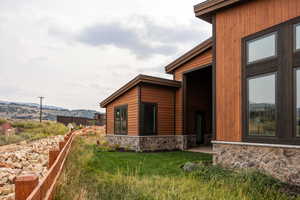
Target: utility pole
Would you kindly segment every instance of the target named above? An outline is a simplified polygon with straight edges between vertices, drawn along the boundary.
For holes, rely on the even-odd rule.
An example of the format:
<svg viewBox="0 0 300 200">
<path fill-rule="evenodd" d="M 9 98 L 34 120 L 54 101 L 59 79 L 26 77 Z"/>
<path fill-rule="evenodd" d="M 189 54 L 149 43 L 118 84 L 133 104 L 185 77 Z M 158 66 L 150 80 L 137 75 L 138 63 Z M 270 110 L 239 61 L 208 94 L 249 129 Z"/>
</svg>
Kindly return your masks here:
<svg viewBox="0 0 300 200">
<path fill-rule="evenodd" d="M 41 99 L 40 100 L 40 124 L 42 121 L 42 102 L 45 97 L 41 96 L 37 98 Z"/>
</svg>

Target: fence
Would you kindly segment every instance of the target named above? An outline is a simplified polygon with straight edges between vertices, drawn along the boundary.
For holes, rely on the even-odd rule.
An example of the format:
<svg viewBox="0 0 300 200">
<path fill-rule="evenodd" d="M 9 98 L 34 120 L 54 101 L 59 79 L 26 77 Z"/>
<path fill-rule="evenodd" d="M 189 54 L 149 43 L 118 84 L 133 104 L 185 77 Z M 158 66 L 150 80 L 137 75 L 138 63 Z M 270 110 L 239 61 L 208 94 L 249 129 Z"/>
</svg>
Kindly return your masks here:
<svg viewBox="0 0 300 200">
<path fill-rule="evenodd" d="M 50 200 L 52 199 L 56 183 L 60 175 L 64 165 L 66 159 L 71 147 L 74 138 L 75 132 L 70 132 L 65 136 L 64 141 L 59 143 L 59 149 L 53 149 L 49 151 L 49 157 L 48 168 L 49 170 L 46 175 L 39 183 L 38 177 L 35 175 L 29 175 L 16 177 L 15 182 L 15 200 Z"/>
</svg>

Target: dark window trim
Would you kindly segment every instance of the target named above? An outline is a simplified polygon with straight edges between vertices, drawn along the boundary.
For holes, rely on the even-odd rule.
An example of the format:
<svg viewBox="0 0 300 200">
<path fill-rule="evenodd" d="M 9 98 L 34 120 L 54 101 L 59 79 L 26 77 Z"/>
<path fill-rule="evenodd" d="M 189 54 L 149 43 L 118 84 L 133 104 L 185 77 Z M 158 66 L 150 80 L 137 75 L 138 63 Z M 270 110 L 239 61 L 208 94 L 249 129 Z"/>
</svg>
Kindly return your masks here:
<svg viewBox="0 0 300 200">
<path fill-rule="evenodd" d="M 278 33 L 276 29 L 274 32 L 271 32 L 267 34 L 264 34 L 260 36 L 256 37 L 253 39 L 248 39 L 246 42 L 246 59 L 247 65 L 252 65 L 266 61 L 272 60 L 278 57 Z M 249 62 L 249 44 L 268 37 L 274 35 L 275 35 L 275 55 L 259 59 Z"/>
<path fill-rule="evenodd" d="M 254 137 L 263 138 L 278 138 L 278 130 L 277 132 L 278 124 L 278 92 L 277 87 L 278 89 L 278 83 L 277 78 L 278 80 L 278 76 L 277 72 L 271 72 L 269 73 L 261 74 L 253 76 L 246 78 L 247 85 L 246 87 L 247 91 L 246 98 L 247 102 L 246 115 L 246 120 L 247 122 L 245 132 L 246 130 L 244 138 L 250 138 Z M 257 136 L 249 135 L 249 98 L 249 80 L 259 78 L 270 76 L 271 75 L 275 75 L 275 111 L 276 129 L 275 136 Z"/>
<path fill-rule="evenodd" d="M 114 107 L 114 135 L 128 135 L 128 104 L 122 104 L 124 105 L 119 105 Z M 127 112 L 125 113 L 127 114 L 126 119 L 127 117 L 126 124 L 126 133 L 116 133 L 116 110 L 120 108 L 126 108 Z"/>
<path fill-rule="evenodd" d="M 294 75 L 295 73 L 293 69 L 300 67 L 300 51 L 294 51 L 295 46 L 295 25 L 300 23 L 300 17 L 295 18 L 287 21 L 245 37 L 241 39 L 242 49 L 241 48 L 242 54 L 241 58 L 242 66 L 242 77 L 241 81 L 242 89 L 242 102 L 241 106 L 243 111 L 242 116 L 242 133 L 242 141 L 247 142 L 272 143 L 275 144 L 283 144 L 300 145 L 300 137 L 296 137 L 296 131 L 295 120 L 296 122 L 295 105 L 295 79 Z M 247 136 L 248 128 L 247 130 L 248 122 L 247 117 L 248 113 L 247 94 L 248 93 L 247 86 L 248 85 L 247 81 L 249 77 L 261 74 L 265 74 L 278 71 L 277 78 L 277 83 L 276 87 L 277 93 L 276 97 L 278 98 L 277 102 L 277 134 L 275 137 Z M 274 32 L 274 31 L 278 31 L 277 51 L 278 53 L 276 58 L 269 60 L 265 60 L 254 63 L 247 64 L 247 54 L 246 49 L 247 41 L 260 37 L 260 36 Z"/>
<path fill-rule="evenodd" d="M 294 121 L 293 128 L 293 137 L 297 138 L 295 139 L 300 139 L 300 134 L 298 137 L 297 132 L 296 126 L 297 124 L 297 73 L 298 69 L 300 72 L 300 67 L 297 67 L 293 68 L 293 74 L 294 80 L 293 78 L 294 89 L 293 108 L 294 106 L 293 121 Z M 299 81 L 300 83 L 300 80 Z"/>
<path fill-rule="evenodd" d="M 296 44 L 297 44 L 296 29 L 299 25 L 300 28 L 300 23 L 295 23 L 297 24 L 293 24 L 293 49 L 294 53 L 300 52 L 300 48 L 298 49 L 297 50 Z"/>
<path fill-rule="evenodd" d="M 140 120 L 140 136 L 145 136 L 158 135 L 158 103 L 154 102 L 151 102 L 141 101 L 140 106 L 140 117 L 141 115 Z M 144 133 L 144 130 L 142 130 L 143 119 L 142 113 L 141 113 L 143 104 L 155 105 L 155 132 L 150 134 L 146 133 Z"/>
</svg>

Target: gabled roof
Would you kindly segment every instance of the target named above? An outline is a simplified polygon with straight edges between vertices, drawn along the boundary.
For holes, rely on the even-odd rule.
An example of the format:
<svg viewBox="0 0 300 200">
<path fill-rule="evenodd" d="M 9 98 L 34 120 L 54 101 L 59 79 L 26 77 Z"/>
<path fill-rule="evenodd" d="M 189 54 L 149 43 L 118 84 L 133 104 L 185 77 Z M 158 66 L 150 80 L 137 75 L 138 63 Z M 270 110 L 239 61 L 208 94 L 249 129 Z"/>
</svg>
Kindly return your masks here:
<svg viewBox="0 0 300 200">
<path fill-rule="evenodd" d="M 173 88 L 180 88 L 181 86 L 181 82 L 168 79 L 166 79 L 150 76 L 144 75 L 140 74 L 142 75 L 139 75 L 129 82 L 122 87 L 100 103 L 100 105 L 103 109 L 104 108 L 110 103 L 128 91 L 134 87 L 141 83 L 145 83 L 162 86 L 165 86 Z"/>
<path fill-rule="evenodd" d="M 249 0 L 207 0 L 203 2 L 194 6 L 194 10 L 196 17 L 198 17 L 210 23 L 212 23 L 212 15 L 218 10 L 228 7 L 233 6 L 236 4 L 244 2 Z"/>
<path fill-rule="evenodd" d="M 212 38 L 210 38 L 195 47 L 191 50 L 186 53 L 171 63 L 165 67 L 166 74 L 167 73 L 172 74 L 173 71 L 177 68 L 181 66 L 192 59 L 204 52 L 212 48 L 213 41 Z"/>
</svg>

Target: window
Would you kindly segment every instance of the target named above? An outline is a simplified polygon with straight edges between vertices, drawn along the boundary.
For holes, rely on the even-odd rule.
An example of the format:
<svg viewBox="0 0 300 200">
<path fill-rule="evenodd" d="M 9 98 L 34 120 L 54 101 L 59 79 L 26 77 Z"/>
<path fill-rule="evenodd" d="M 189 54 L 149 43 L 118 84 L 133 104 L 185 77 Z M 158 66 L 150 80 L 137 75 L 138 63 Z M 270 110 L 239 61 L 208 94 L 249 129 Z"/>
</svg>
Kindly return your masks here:
<svg viewBox="0 0 300 200">
<path fill-rule="evenodd" d="M 276 74 L 270 74 L 248 79 L 248 107 L 249 111 L 248 116 L 248 134 L 251 136 L 276 136 L 276 105 L 275 101 L 276 97 L 275 92 L 276 78 Z"/>
<path fill-rule="evenodd" d="M 258 38 L 251 40 L 247 42 L 247 60 L 248 64 L 254 62 L 269 58 L 274 57 L 275 57 L 277 53 L 276 44 L 276 33 L 271 33 L 271 34 Z"/>
<path fill-rule="evenodd" d="M 242 58 L 243 74 L 243 114 L 243 141 L 250 142 L 300 145 L 300 17 L 299 17 L 243 38 L 242 43 L 243 54 Z"/>
<path fill-rule="evenodd" d="M 143 102 L 141 105 L 141 120 L 140 127 L 141 135 L 153 135 L 157 134 L 157 104 L 155 103 L 147 103 Z"/>
<path fill-rule="evenodd" d="M 300 24 L 295 25 L 295 29 L 294 27 L 295 31 L 294 30 L 295 35 L 294 37 L 295 39 L 295 50 L 300 50 Z"/>
<path fill-rule="evenodd" d="M 115 108 L 115 112 L 114 127 L 115 134 L 126 135 L 127 135 L 127 130 L 128 112 L 128 106 L 126 105 L 122 106 L 119 106 Z"/>
<path fill-rule="evenodd" d="M 296 136 L 299 137 L 300 137 L 300 69 L 295 70 L 296 72 Z"/>
</svg>

